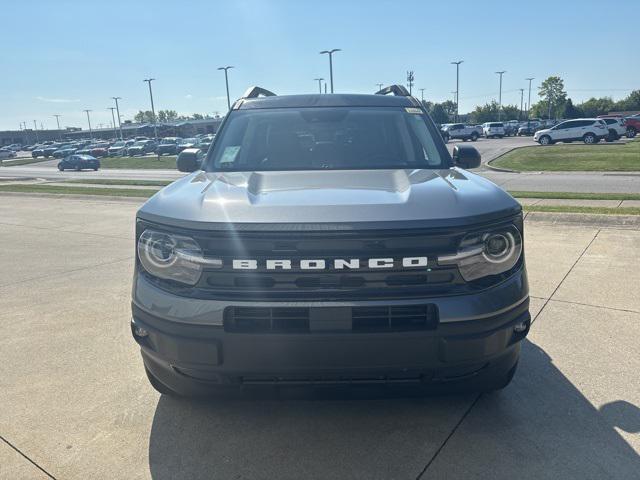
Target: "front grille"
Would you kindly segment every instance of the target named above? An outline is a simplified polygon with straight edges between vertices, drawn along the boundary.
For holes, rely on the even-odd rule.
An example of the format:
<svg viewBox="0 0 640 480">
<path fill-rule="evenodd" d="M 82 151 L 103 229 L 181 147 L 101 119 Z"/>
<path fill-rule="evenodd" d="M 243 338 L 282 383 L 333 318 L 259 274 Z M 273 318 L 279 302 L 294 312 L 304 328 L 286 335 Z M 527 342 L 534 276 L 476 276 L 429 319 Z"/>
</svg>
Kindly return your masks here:
<svg viewBox="0 0 640 480">
<path fill-rule="evenodd" d="M 438 256 L 456 253 L 461 239 L 472 230 L 459 228 L 380 230 L 324 230 L 320 224 L 317 230 L 262 231 L 230 230 L 199 230 L 179 229 L 180 233 L 194 238 L 202 249 L 205 257 L 222 259 L 222 268 L 205 268 L 198 283 L 192 288 L 148 276 L 160 287 L 180 295 L 206 299 L 219 299 L 242 302 L 251 301 L 353 301 L 373 299 L 385 300 L 420 299 L 437 296 L 465 294 L 488 287 L 464 281 L 456 266 L 437 264 Z M 372 258 L 394 258 L 393 268 L 368 268 L 367 260 Z M 403 267 L 399 259 L 409 257 L 427 257 L 427 267 Z M 334 259 L 360 260 L 360 268 L 332 269 Z M 291 269 L 268 270 L 265 265 L 268 260 L 291 260 Z M 327 268 L 314 270 L 300 268 L 301 259 L 325 261 Z M 259 268 L 251 270 L 233 269 L 234 260 L 255 260 Z M 138 236 L 144 228 L 173 231 L 174 230 L 142 221 L 138 221 Z M 488 280 L 494 283 L 502 280 L 497 277 Z M 495 227 L 505 221 L 490 225 Z"/>
<path fill-rule="evenodd" d="M 361 333 L 415 331 L 436 329 L 438 324 L 438 312 L 435 304 L 421 304 L 420 305 L 347 307 L 227 307 L 224 312 L 224 330 L 231 333 L 309 333 L 352 332 Z"/>
</svg>

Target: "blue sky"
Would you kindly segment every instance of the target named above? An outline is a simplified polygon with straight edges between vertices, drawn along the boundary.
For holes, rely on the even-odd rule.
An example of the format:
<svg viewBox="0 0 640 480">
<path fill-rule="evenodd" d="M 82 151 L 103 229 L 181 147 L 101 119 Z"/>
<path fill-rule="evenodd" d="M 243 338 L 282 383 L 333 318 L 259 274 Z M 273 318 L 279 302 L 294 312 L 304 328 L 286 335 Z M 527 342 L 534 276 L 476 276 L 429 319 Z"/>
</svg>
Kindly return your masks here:
<svg viewBox="0 0 640 480">
<path fill-rule="evenodd" d="M 519 1 L 459 0 L 455 2 L 330 0 L 146 1 L 22 1 L 4 3 L 0 61 L 0 129 L 17 129 L 21 121 L 55 128 L 54 114 L 61 114 L 61 124 L 86 128 L 85 108 L 92 109 L 92 125 L 110 123 L 111 96 L 121 96 L 123 118 L 129 118 L 140 109 L 149 109 L 148 90 L 142 79 L 155 76 L 154 95 L 156 109 L 173 109 L 183 114 L 226 112 L 224 75 L 215 68 L 234 64 L 230 74 L 231 99 L 238 97 L 247 86 L 257 84 L 283 94 L 315 92 L 314 77 L 328 77 L 328 59 L 317 52 L 324 49 L 341 48 L 334 58 L 334 77 L 336 92 L 373 92 L 376 83 L 404 83 L 407 69 L 414 69 L 416 88 L 425 88 L 425 98 L 436 102 L 452 98 L 455 87 L 455 67 L 449 62 L 462 58 L 460 82 L 460 112 L 467 111 L 498 96 L 498 70 L 504 70 L 503 103 L 519 103 L 519 88 L 527 88 L 526 77 L 535 77 L 534 86 L 549 75 L 560 75 L 573 101 L 605 95 L 621 98 L 640 85 L 640 56 L 637 52 L 637 35 L 640 4 L 637 0 L 616 0 L 614 11 L 603 1 Z"/>
</svg>

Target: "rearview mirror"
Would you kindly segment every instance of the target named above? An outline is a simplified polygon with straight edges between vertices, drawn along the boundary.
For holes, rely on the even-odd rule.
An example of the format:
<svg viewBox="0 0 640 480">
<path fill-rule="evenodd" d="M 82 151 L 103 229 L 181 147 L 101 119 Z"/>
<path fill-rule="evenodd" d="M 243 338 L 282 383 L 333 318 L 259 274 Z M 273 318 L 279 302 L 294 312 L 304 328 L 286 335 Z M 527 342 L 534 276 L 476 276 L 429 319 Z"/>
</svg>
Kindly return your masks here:
<svg viewBox="0 0 640 480">
<path fill-rule="evenodd" d="M 453 150 L 453 154 L 452 156 L 454 164 L 464 169 L 470 169 L 479 167 L 481 164 L 481 156 L 477 149 L 474 147 L 466 145 L 456 145 Z"/>
</svg>

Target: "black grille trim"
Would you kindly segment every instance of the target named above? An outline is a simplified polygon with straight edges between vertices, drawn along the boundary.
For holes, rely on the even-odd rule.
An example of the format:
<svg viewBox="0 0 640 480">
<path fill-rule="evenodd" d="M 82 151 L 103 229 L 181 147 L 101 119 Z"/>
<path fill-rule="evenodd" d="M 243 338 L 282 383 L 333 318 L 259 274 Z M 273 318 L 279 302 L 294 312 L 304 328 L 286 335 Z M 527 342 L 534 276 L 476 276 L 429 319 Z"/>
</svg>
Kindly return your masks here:
<svg viewBox="0 0 640 480">
<path fill-rule="evenodd" d="M 266 333 L 330 333 L 332 329 L 316 328 L 311 320 L 311 308 L 321 310 L 329 307 L 255 307 L 231 306 L 224 309 L 224 331 L 231 333 L 249 333 L 253 334 Z M 419 304 L 417 305 L 350 307 L 350 313 L 343 327 L 336 331 L 343 333 L 367 333 L 435 330 L 439 322 L 438 310 L 436 304 Z"/>
</svg>

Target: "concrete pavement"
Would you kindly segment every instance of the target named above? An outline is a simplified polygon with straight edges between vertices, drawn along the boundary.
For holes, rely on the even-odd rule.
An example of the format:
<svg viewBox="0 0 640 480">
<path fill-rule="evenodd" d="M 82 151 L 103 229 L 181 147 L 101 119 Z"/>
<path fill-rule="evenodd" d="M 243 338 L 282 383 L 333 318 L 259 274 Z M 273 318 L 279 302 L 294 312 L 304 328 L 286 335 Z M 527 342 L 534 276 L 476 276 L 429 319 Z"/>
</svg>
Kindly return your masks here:
<svg viewBox="0 0 640 480">
<path fill-rule="evenodd" d="M 161 397 L 148 385 L 128 323 L 136 202 L 3 196 L 0 205 L 0 444 L 0 478 L 116 479 L 229 478 L 381 478 L 461 478 L 534 479 L 635 478 L 640 470 L 640 343 L 640 298 L 633 287 L 639 283 L 640 231 L 585 226 L 548 225 L 539 221 L 526 223 L 527 259 L 535 320 L 514 383 L 501 393 L 410 399 L 238 402 L 199 402 Z"/>
</svg>

